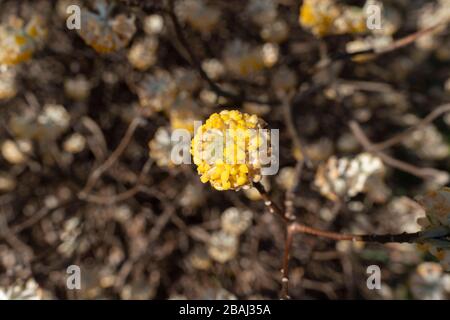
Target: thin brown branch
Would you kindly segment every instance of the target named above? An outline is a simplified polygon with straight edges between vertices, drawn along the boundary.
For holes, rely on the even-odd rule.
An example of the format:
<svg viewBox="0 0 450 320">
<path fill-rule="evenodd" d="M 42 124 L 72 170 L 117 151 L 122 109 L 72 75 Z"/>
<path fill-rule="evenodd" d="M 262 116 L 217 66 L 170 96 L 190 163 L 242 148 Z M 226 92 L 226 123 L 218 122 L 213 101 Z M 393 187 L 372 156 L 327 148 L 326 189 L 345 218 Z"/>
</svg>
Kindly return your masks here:
<svg viewBox="0 0 450 320">
<path fill-rule="evenodd" d="M 380 157 L 384 163 L 390 166 L 411 174 L 418 177 L 426 180 L 431 179 L 436 180 L 440 180 L 442 176 L 447 176 L 448 173 L 431 168 L 421 168 L 394 158 L 390 156 L 383 152 L 376 149 L 373 144 L 368 138 L 360 126 L 356 121 L 350 121 L 349 126 L 353 134 L 359 143 L 363 146 L 366 151 L 373 153 Z"/>
<path fill-rule="evenodd" d="M 145 177 L 149 171 L 153 162 L 151 159 L 148 159 L 144 165 L 141 171 L 137 182 L 132 188 L 121 193 L 109 196 L 105 196 L 94 194 L 86 194 L 83 198 L 85 201 L 101 205 L 110 205 L 127 200 L 135 196 L 139 192 L 143 191 L 143 181 Z"/>
<path fill-rule="evenodd" d="M 333 57 L 332 61 L 341 60 L 345 60 L 359 55 L 363 55 L 372 54 L 376 57 L 386 53 L 391 52 L 404 47 L 408 45 L 413 43 L 420 38 L 433 32 L 437 29 L 444 25 L 446 23 L 439 23 L 435 25 L 421 30 L 420 30 L 401 38 L 396 40 L 389 45 L 385 47 L 380 49 L 372 48 L 353 52 L 349 53 L 345 53 L 339 54 Z"/>
<path fill-rule="evenodd" d="M 102 175 L 106 171 L 114 164 L 123 153 L 129 144 L 131 140 L 134 133 L 138 127 L 144 123 L 144 120 L 140 117 L 135 117 L 131 122 L 124 136 L 117 147 L 106 160 L 105 162 L 98 167 L 91 173 L 85 186 L 79 194 L 79 198 L 84 198 L 92 189 L 97 181 Z"/>
<path fill-rule="evenodd" d="M 273 202 L 270 196 L 263 186 L 260 182 L 258 182 L 253 184 L 253 186 L 257 189 L 261 196 L 264 201 L 265 206 L 266 205 L 270 212 L 279 216 L 283 219 L 284 222 L 288 222 L 292 220 L 292 219 L 287 217 L 284 212 L 277 204 Z"/>
<path fill-rule="evenodd" d="M 376 58 L 386 53 L 391 52 L 404 47 L 408 45 L 413 43 L 421 37 L 430 34 L 434 31 L 446 23 L 440 23 L 433 26 L 417 31 L 402 38 L 396 40 L 389 45 L 383 48 L 379 49 L 375 48 L 371 48 L 353 52 L 342 52 L 332 55 L 329 59 L 321 61 L 313 70 L 315 73 L 319 70 L 324 69 L 328 67 L 335 62 L 343 60 L 349 60 L 357 56 L 365 55 L 369 55 L 373 58 Z"/>
<path fill-rule="evenodd" d="M 374 150 L 380 151 L 391 147 L 397 144 L 402 142 L 405 138 L 409 136 L 414 132 L 423 128 L 441 116 L 445 114 L 450 111 L 450 104 L 447 104 L 440 106 L 432 111 L 428 115 L 415 125 L 411 127 L 396 135 L 389 139 L 379 143 L 374 143 L 373 146 Z"/>
<path fill-rule="evenodd" d="M 369 235 L 363 235 L 347 234 L 328 231 L 311 227 L 295 222 L 289 226 L 289 230 L 294 233 L 301 233 L 315 236 L 329 239 L 337 241 L 347 240 L 348 241 L 361 241 L 365 242 L 386 243 L 394 242 L 401 243 L 415 243 L 420 241 L 422 234 L 421 232 L 411 233 L 392 234 L 380 235 L 373 234 Z"/>
</svg>

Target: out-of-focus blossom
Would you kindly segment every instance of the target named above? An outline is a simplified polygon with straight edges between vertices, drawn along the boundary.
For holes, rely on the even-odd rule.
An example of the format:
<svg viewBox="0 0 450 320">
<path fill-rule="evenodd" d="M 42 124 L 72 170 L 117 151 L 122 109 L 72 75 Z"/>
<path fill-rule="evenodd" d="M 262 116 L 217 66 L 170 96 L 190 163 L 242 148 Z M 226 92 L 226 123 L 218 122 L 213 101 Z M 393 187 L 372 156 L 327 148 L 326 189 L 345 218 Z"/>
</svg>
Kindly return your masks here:
<svg viewBox="0 0 450 320">
<path fill-rule="evenodd" d="M 60 237 L 62 242 L 58 247 L 57 251 L 67 257 L 71 256 L 77 249 L 79 246 L 79 241 L 77 244 L 77 241 L 80 236 L 82 232 L 82 224 L 79 217 L 72 217 L 64 222 L 63 229 Z"/>
<path fill-rule="evenodd" d="M 81 8 L 82 6 L 81 0 L 58 0 L 56 6 L 56 10 L 58 14 L 59 17 L 64 20 L 68 18 L 72 13 L 71 11 L 68 11 L 68 7 L 72 5 L 75 5 Z"/>
<path fill-rule="evenodd" d="M 64 150 L 69 153 L 74 154 L 79 153 L 83 151 L 86 145 L 86 140 L 84 136 L 78 133 L 75 133 L 70 136 L 64 141 Z"/>
<path fill-rule="evenodd" d="M 15 65 L 28 60 L 32 57 L 33 53 L 37 50 L 47 36 L 47 30 L 44 19 L 39 16 L 33 16 L 27 24 L 21 19 L 17 17 L 11 17 L 9 23 L 0 25 L 0 65 Z"/>
<path fill-rule="evenodd" d="M 215 59 L 210 59 L 202 62 L 202 67 L 210 79 L 211 78 L 212 80 L 216 80 L 222 76 L 225 72 L 225 68 L 223 64 L 219 60 Z"/>
<path fill-rule="evenodd" d="M 238 76 L 246 77 L 256 73 L 264 68 L 266 64 L 263 52 L 261 47 L 253 47 L 249 44 L 244 42 L 240 40 L 233 40 L 232 42 L 228 43 L 225 49 L 224 54 L 224 60 L 226 68 L 232 73 Z M 272 47 L 267 47 L 266 60 L 270 60 L 269 59 L 271 52 L 270 53 Z M 272 61 L 273 59 L 273 51 L 272 53 Z"/>
<path fill-rule="evenodd" d="M 185 210 L 194 209 L 198 207 L 203 203 L 205 199 L 205 195 L 201 187 L 201 184 L 200 186 L 195 184 L 188 184 L 184 189 L 180 196 L 179 201 L 180 204 Z"/>
<path fill-rule="evenodd" d="M 149 143 L 149 157 L 156 161 L 157 165 L 161 167 L 171 167 L 174 165 L 171 159 L 172 144 L 171 139 L 171 134 L 170 130 L 164 127 L 161 127 L 157 129 L 153 138 Z"/>
<path fill-rule="evenodd" d="M 200 299 L 207 300 L 237 300 L 237 297 L 232 293 L 221 287 L 217 287 L 219 288 L 210 288 L 206 289 L 204 293 L 200 296 Z"/>
<path fill-rule="evenodd" d="M 172 130 L 179 129 L 184 129 L 188 131 L 192 134 L 194 133 L 194 127 L 195 121 L 201 121 L 200 108 L 197 103 L 190 95 L 185 92 L 181 92 L 177 97 L 169 113 L 170 121 L 171 126 Z"/>
<path fill-rule="evenodd" d="M 194 29 L 205 34 L 210 34 L 214 29 L 218 23 L 220 18 L 220 11 L 214 7 L 209 5 L 205 4 L 203 0 L 183 0 L 176 3 L 175 9 L 176 13 L 181 19 L 187 23 Z"/>
<path fill-rule="evenodd" d="M 359 144 L 354 135 L 348 132 L 346 132 L 341 135 L 338 139 L 337 144 L 337 148 L 340 152 L 349 153 L 357 151 L 359 147 Z"/>
<path fill-rule="evenodd" d="M 0 300 L 41 300 L 45 298 L 45 294 L 43 290 L 39 286 L 34 279 L 31 279 L 21 284 L 13 285 L 9 287 L 0 287 Z"/>
<path fill-rule="evenodd" d="M 157 59 L 156 53 L 158 46 L 158 39 L 154 37 L 145 37 L 145 38 L 135 42 L 129 50 L 128 55 L 128 60 L 132 66 L 139 70 L 143 71 L 147 70 L 150 66 L 154 65 Z"/>
<path fill-rule="evenodd" d="M 416 201 L 404 196 L 402 197 L 393 197 L 387 204 L 387 206 L 381 209 L 381 213 L 378 217 L 380 228 L 390 233 L 397 233 L 406 232 L 411 233 L 419 231 L 420 227 L 416 220 L 424 216 L 424 210 Z"/>
<path fill-rule="evenodd" d="M 227 209 L 222 213 L 221 218 L 221 227 L 223 231 L 234 236 L 238 236 L 243 233 L 248 229 L 251 224 L 253 213 L 249 210 L 240 210 L 234 207 L 232 207 Z"/>
<path fill-rule="evenodd" d="M 48 140 L 57 139 L 61 134 L 67 130 L 70 124 L 70 115 L 68 111 L 62 105 L 52 104 L 48 104 L 44 106 L 42 111 L 37 118 L 37 125 L 38 125 L 36 134 L 38 139 L 44 140 Z"/>
<path fill-rule="evenodd" d="M 448 93 L 450 93 L 450 78 L 449 78 L 445 81 L 444 86 L 444 90 Z M 447 116 L 448 119 L 450 117 L 450 113 L 447 113 L 446 117 Z M 447 120 L 446 122 L 448 122 Z"/>
<path fill-rule="evenodd" d="M 417 266 L 415 271 L 410 278 L 409 285 L 412 293 L 415 299 L 426 300 L 439 300 L 444 299 L 445 292 L 444 291 L 443 284 L 444 276 L 442 268 L 439 264 L 431 262 L 424 262 Z"/>
<path fill-rule="evenodd" d="M 237 254 L 238 250 L 239 241 L 237 237 L 233 235 L 227 233 L 223 231 L 219 231 L 212 234 L 209 240 L 208 247 L 208 253 L 211 258 L 216 261 L 220 263 L 225 263 L 235 258 Z"/>
<path fill-rule="evenodd" d="M 22 139 L 34 139 L 42 141 L 51 140 L 55 140 L 70 127 L 70 114 L 62 105 L 50 104 L 45 104 L 43 110 L 36 115 L 32 114 L 14 115 L 9 119 L 9 127 L 15 136 Z"/>
<path fill-rule="evenodd" d="M 152 272 L 147 281 L 134 280 L 129 283 L 125 284 L 121 292 L 121 298 L 125 300 L 149 300 L 155 297 L 156 291 L 156 287 L 155 283 L 159 283 L 160 277 L 158 272 Z"/>
<path fill-rule="evenodd" d="M 322 138 L 317 141 L 313 143 L 310 143 L 305 146 L 305 152 L 310 160 L 315 162 L 317 163 L 323 161 L 327 159 L 332 155 L 333 151 L 333 144 L 331 140 L 327 138 Z"/>
<path fill-rule="evenodd" d="M 137 93 L 139 97 L 140 104 L 143 108 L 147 108 L 154 112 L 159 112 L 164 110 L 168 110 L 175 100 L 177 91 L 176 89 L 176 85 L 172 77 L 168 72 L 161 70 L 157 70 L 155 73 L 147 75 L 137 86 Z"/>
<path fill-rule="evenodd" d="M 110 14 L 112 7 L 102 0 L 96 0 L 95 5 L 98 13 L 94 13 L 84 8 L 81 11 L 81 26 L 78 32 L 80 36 L 85 42 L 99 53 L 107 53 L 119 50 L 127 46 L 136 31 L 135 20 L 134 16 L 128 17 L 124 14 L 120 14 L 112 18 Z"/>
<path fill-rule="evenodd" d="M 289 190 L 293 188 L 296 185 L 297 181 L 295 181 L 296 176 L 295 173 L 296 169 L 293 167 L 285 167 L 280 170 L 280 171 L 276 178 L 276 181 L 279 186 L 285 190 Z"/>
<path fill-rule="evenodd" d="M 157 14 L 153 14 L 153 15 L 146 16 L 143 22 L 143 28 L 145 32 L 149 35 L 156 35 L 162 33 L 164 29 L 164 20 L 162 16 Z"/>
<path fill-rule="evenodd" d="M 419 198 L 420 204 L 424 207 L 429 225 L 436 226 L 441 226 L 450 227 L 450 188 L 443 188 L 437 191 L 432 191 Z M 421 220 L 423 225 L 425 222 L 425 220 Z"/>
<path fill-rule="evenodd" d="M 319 1 L 311 0 L 304 0 L 302 5 L 300 8 L 300 14 L 299 19 L 300 25 L 309 30 L 318 37 L 335 34 L 358 33 L 366 32 L 366 18 L 362 8 L 342 5 L 337 4 L 334 0 L 323 0 Z"/>
<path fill-rule="evenodd" d="M 267 114 L 271 111 L 271 107 L 269 105 L 265 104 L 256 103 L 250 102 L 245 102 L 243 105 L 243 110 L 248 113 L 250 114 L 254 114 L 258 116 L 262 116 Z"/>
<path fill-rule="evenodd" d="M 438 160 L 443 159 L 449 156 L 450 152 L 450 148 L 443 138 L 443 137 L 434 125 L 430 124 L 423 128 L 415 131 L 410 135 L 403 140 L 403 144 L 407 147 L 415 150 L 419 156 L 425 159 Z"/>
<path fill-rule="evenodd" d="M 419 203 L 425 208 L 426 218 L 418 218 L 418 222 L 421 226 L 423 230 L 423 242 L 418 247 L 422 249 L 427 250 L 440 261 L 445 270 L 450 270 L 450 242 L 449 238 L 450 232 L 450 188 L 445 187 L 437 191 L 432 191 L 419 198 Z"/>
<path fill-rule="evenodd" d="M 199 127 L 192 141 L 192 145 L 191 152 L 199 174 L 203 183 L 210 182 L 211 186 L 218 190 L 238 189 L 251 186 L 252 182 L 258 182 L 261 178 L 261 161 L 263 157 L 268 156 L 270 144 L 268 138 L 267 131 L 262 130 L 266 124 L 255 115 L 251 115 L 234 110 L 231 111 L 225 110 L 218 113 L 212 114 L 201 127 Z M 260 149 L 266 139 L 266 150 Z"/>
<path fill-rule="evenodd" d="M 0 71 L 0 100 L 6 100 L 14 97 L 17 93 L 16 72 L 12 69 L 8 69 L 10 70 Z"/>
<path fill-rule="evenodd" d="M 269 43 L 265 43 L 262 47 L 262 56 L 263 62 L 265 67 L 270 68 L 275 65 L 278 61 L 279 57 L 279 47 L 277 44 Z"/>
<path fill-rule="evenodd" d="M 363 8 L 364 12 L 368 13 L 369 6 L 376 6 L 380 8 L 382 15 L 380 20 L 381 24 L 381 28 L 371 28 L 370 31 L 376 36 L 392 36 L 399 28 L 401 24 L 401 17 L 398 11 L 391 6 L 387 5 L 384 5 L 381 1 L 377 0 L 367 0 Z"/>
<path fill-rule="evenodd" d="M 200 87 L 201 83 L 200 79 L 197 72 L 195 70 L 191 69 L 182 68 L 178 68 L 173 71 L 174 76 L 174 80 L 178 91 L 184 91 L 191 92 L 195 91 Z"/>
<path fill-rule="evenodd" d="M 212 265 L 210 257 L 209 257 L 208 253 L 204 247 L 196 247 L 190 255 L 189 254 L 188 260 L 191 266 L 196 269 L 199 270 L 206 270 L 210 269 Z"/>
<path fill-rule="evenodd" d="M 265 26 L 272 23 L 276 19 L 277 13 L 277 4 L 272 0 L 251 0 L 247 6 L 246 11 L 248 15 L 252 21 L 260 26 Z"/>
<path fill-rule="evenodd" d="M 343 197 L 353 197 L 361 192 L 367 192 L 367 183 L 370 177 L 376 177 L 383 178 L 385 169 L 381 159 L 368 153 L 363 153 L 353 158 L 341 158 L 339 159 L 334 156 L 330 158 L 327 162 L 318 168 L 314 183 L 321 193 L 321 194 L 334 201 Z"/>
<path fill-rule="evenodd" d="M 7 173 L 0 172 L 0 193 L 7 192 L 9 192 L 15 189 L 17 182 L 15 178 L 11 175 Z"/>
<path fill-rule="evenodd" d="M 280 91 L 283 92 L 292 90 L 296 87 L 297 83 L 297 78 L 295 74 L 295 73 L 285 66 L 282 66 L 274 72 L 271 82 L 272 82 L 272 86 L 276 91 Z"/>
<path fill-rule="evenodd" d="M 429 28 L 435 26 L 440 23 L 442 25 L 432 33 L 419 38 L 415 42 L 418 47 L 422 49 L 427 50 L 435 49 L 440 46 L 440 41 L 437 41 L 437 36 L 441 34 L 447 30 L 447 26 L 450 21 L 450 0 L 439 0 L 439 1 L 427 4 L 420 10 L 418 20 L 417 18 L 418 29 L 424 29 Z"/>
<path fill-rule="evenodd" d="M 351 34 L 356 33 L 361 33 L 367 31 L 366 21 L 366 17 L 363 10 L 361 8 L 357 7 L 350 6 L 346 6 L 341 10 L 341 14 L 336 18 L 333 24 L 334 29 L 333 33 L 338 34 L 344 34 L 349 33 Z"/>
<path fill-rule="evenodd" d="M 270 23 L 264 26 L 261 31 L 260 34 L 262 38 L 263 39 L 268 42 L 279 43 L 284 42 L 287 38 L 289 33 L 289 29 L 288 25 L 285 21 L 281 20 L 277 20 L 272 23 Z"/>
<path fill-rule="evenodd" d="M 70 98 L 77 101 L 84 101 L 89 97 L 91 88 L 91 83 L 84 75 L 79 75 L 73 78 L 69 78 L 65 80 L 64 85 L 65 94 Z"/>
<path fill-rule="evenodd" d="M 1 153 L 5 160 L 12 164 L 22 164 L 26 162 L 28 158 L 28 154 L 32 151 L 32 146 L 29 140 L 20 140 L 14 141 L 8 139 L 2 143 L 1 148 Z"/>
</svg>

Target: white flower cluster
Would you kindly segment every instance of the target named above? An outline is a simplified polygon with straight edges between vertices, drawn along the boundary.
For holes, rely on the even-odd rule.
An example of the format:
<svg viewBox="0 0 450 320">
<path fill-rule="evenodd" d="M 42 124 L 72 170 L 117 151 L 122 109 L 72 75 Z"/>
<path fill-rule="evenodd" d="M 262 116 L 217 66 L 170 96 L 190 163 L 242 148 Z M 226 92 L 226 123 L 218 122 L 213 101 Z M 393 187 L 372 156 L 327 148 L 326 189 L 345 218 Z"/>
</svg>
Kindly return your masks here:
<svg viewBox="0 0 450 320">
<path fill-rule="evenodd" d="M 236 255 L 238 251 L 239 240 L 239 236 L 247 230 L 251 224 L 252 220 L 252 212 L 248 210 L 240 210 L 232 206 L 223 212 L 221 218 L 221 230 L 211 235 L 208 247 L 208 255 L 214 260 L 220 263 L 224 263 L 233 259 Z"/>
<path fill-rule="evenodd" d="M 7 287 L 4 288 L 0 287 L 0 300 L 43 300 L 43 291 L 39 288 L 38 284 L 33 280 L 35 279 L 31 279 L 26 282 L 22 284 L 18 284 Z"/>
<path fill-rule="evenodd" d="M 442 268 L 439 264 L 431 262 L 424 262 L 417 266 L 415 272 L 411 275 L 409 283 L 410 289 L 412 294 L 415 299 L 426 300 L 444 300 L 450 292 L 450 275 L 444 274 Z"/>
<path fill-rule="evenodd" d="M 353 197 L 362 192 L 369 192 L 372 184 L 379 185 L 385 173 L 385 168 L 380 158 L 368 153 L 362 153 L 352 159 L 332 157 L 318 168 L 314 183 L 321 193 L 321 194 L 334 201 L 343 197 Z"/>
<path fill-rule="evenodd" d="M 204 34 L 209 35 L 214 29 L 218 23 L 220 18 L 220 11 L 214 7 L 206 4 L 201 0 L 184 0 L 177 3 L 175 9 L 177 15 L 180 19 L 188 24 L 194 29 Z"/>
<path fill-rule="evenodd" d="M 426 250 L 427 250 L 440 261 L 445 270 L 450 271 L 450 188 L 445 187 L 437 191 L 431 191 L 419 199 L 420 204 L 425 208 L 426 217 L 417 219 L 423 229 L 424 237 L 425 238 L 424 243 L 421 247 Z"/>
</svg>

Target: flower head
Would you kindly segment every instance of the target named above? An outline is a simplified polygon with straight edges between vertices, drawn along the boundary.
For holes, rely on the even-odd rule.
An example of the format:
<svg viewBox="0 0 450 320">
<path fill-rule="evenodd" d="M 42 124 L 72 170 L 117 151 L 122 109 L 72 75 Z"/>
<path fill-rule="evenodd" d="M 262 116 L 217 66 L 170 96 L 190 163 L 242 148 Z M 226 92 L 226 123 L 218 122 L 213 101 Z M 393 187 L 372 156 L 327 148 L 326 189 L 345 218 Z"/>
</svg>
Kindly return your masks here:
<svg viewBox="0 0 450 320">
<path fill-rule="evenodd" d="M 16 17 L 12 17 L 8 25 L 0 25 L 0 65 L 15 65 L 30 59 L 39 46 L 42 41 L 46 36 L 47 32 L 44 21 L 40 16 L 35 16 L 25 25 L 22 19 Z"/>
<path fill-rule="evenodd" d="M 3 72 L 0 71 L 0 100 L 6 100 L 14 97 L 17 93 L 16 73 L 14 70 L 10 69 Z"/>
<path fill-rule="evenodd" d="M 433 191 L 429 192 L 419 199 L 420 204 L 423 206 L 426 212 L 427 226 L 441 226 L 450 227 L 450 188 L 445 187 L 437 191 Z M 424 221 L 420 223 L 424 226 Z"/>
<path fill-rule="evenodd" d="M 269 150 L 263 147 L 270 144 L 264 144 L 264 140 L 268 142 L 267 130 L 262 130 L 266 124 L 255 115 L 251 115 L 234 110 L 231 111 L 225 110 L 219 113 L 215 113 L 210 116 L 203 125 L 198 128 L 191 144 L 191 152 L 199 174 L 203 183 L 209 182 L 216 190 L 237 190 L 251 186 L 252 182 L 258 182 L 261 178 L 261 169 L 262 157 L 267 156 Z"/>
<path fill-rule="evenodd" d="M 352 159 L 346 157 L 337 159 L 334 155 L 327 162 L 319 166 L 314 183 L 321 193 L 334 202 L 341 197 L 353 197 L 362 192 L 370 192 L 370 182 L 377 178 L 381 182 L 384 175 L 385 169 L 381 159 L 368 153 L 362 153 Z"/>
<path fill-rule="evenodd" d="M 214 7 L 207 4 L 202 1 L 198 0 L 185 0 L 177 3 L 175 9 L 176 13 L 181 19 L 189 24 L 192 28 L 205 34 L 210 34 L 219 22 L 220 16 L 220 11 Z"/>
<path fill-rule="evenodd" d="M 174 102 L 176 97 L 177 90 L 176 83 L 169 72 L 162 70 L 157 70 L 153 73 L 145 76 L 136 87 L 136 91 L 139 98 L 140 105 L 144 108 L 152 112 L 158 112 L 169 109 Z"/>
<path fill-rule="evenodd" d="M 211 258 L 216 261 L 220 263 L 225 263 L 235 258 L 238 252 L 239 246 L 239 239 L 235 236 L 227 233 L 221 230 L 216 232 L 211 235 L 208 245 L 208 253 Z"/>
<path fill-rule="evenodd" d="M 145 37 L 145 38 L 135 42 L 130 49 L 128 53 L 128 59 L 131 64 L 137 69 L 143 72 L 156 63 L 157 58 L 156 53 L 158 46 L 158 38 L 154 37 Z"/>
<path fill-rule="evenodd" d="M 423 227 L 423 243 L 419 246 L 423 249 L 428 251 L 440 261 L 445 270 L 450 270 L 450 188 L 445 187 L 437 191 L 431 191 L 419 199 L 420 204 L 424 207 L 426 216 L 427 217 L 418 219 L 418 223 Z"/>
<path fill-rule="evenodd" d="M 304 0 L 300 9 L 299 24 L 310 31 L 315 35 L 320 37 L 333 34 L 358 33 L 366 31 L 365 16 L 363 11 L 359 8 L 349 6 L 339 5 L 332 0 L 323 0 L 319 1 L 313 0 Z"/>
<path fill-rule="evenodd" d="M 82 25 L 78 32 L 82 39 L 99 53 L 109 53 L 124 48 L 129 42 L 136 31 L 135 20 L 135 16 L 128 17 L 122 13 L 111 19 L 109 15 L 112 8 L 102 1 L 99 1 L 95 3 L 98 13 L 91 12 L 84 8 L 81 13 L 81 19 Z"/>
</svg>

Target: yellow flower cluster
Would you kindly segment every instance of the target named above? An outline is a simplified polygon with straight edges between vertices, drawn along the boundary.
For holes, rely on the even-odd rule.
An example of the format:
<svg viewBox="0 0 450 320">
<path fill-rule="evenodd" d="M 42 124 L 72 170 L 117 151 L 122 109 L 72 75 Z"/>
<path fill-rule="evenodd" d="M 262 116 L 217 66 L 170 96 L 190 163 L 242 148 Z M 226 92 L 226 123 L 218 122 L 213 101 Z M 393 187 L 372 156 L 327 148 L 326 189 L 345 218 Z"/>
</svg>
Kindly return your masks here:
<svg viewBox="0 0 450 320">
<path fill-rule="evenodd" d="M 23 20 L 16 17 L 12 18 L 9 24 L 0 26 L 0 65 L 15 65 L 30 59 L 40 43 L 47 36 L 47 30 L 44 24 L 44 20 L 38 16 L 34 16 L 25 26 Z"/>
<path fill-rule="evenodd" d="M 199 174 L 203 183 L 209 182 L 216 190 L 237 190 L 250 187 L 252 183 L 261 180 L 261 155 L 260 150 L 265 138 L 267 142 L 267 146 L 269 146 L 268 138 L 263 129 L 266 124 L 255 115 L 251 115 L 234 110 L 231 111 L 225 110 L 219 113 L 215 113 L 210 116 L 203 125 L 198 128 L 191 144 L 191 152 Z M 267 154 L 271 150 L 265 150 Z"/>
<path fill-rule="evenodd" d="M 366 31 L 366 19 L 363 10 L 355 7 L 335 4 L 334 0 L 304 0 L 300 10 L 299 21 L 300 25 L 308 29 L 317 36 L 324 36 L 334 34 L 361 33 Z"/>
</svg>

